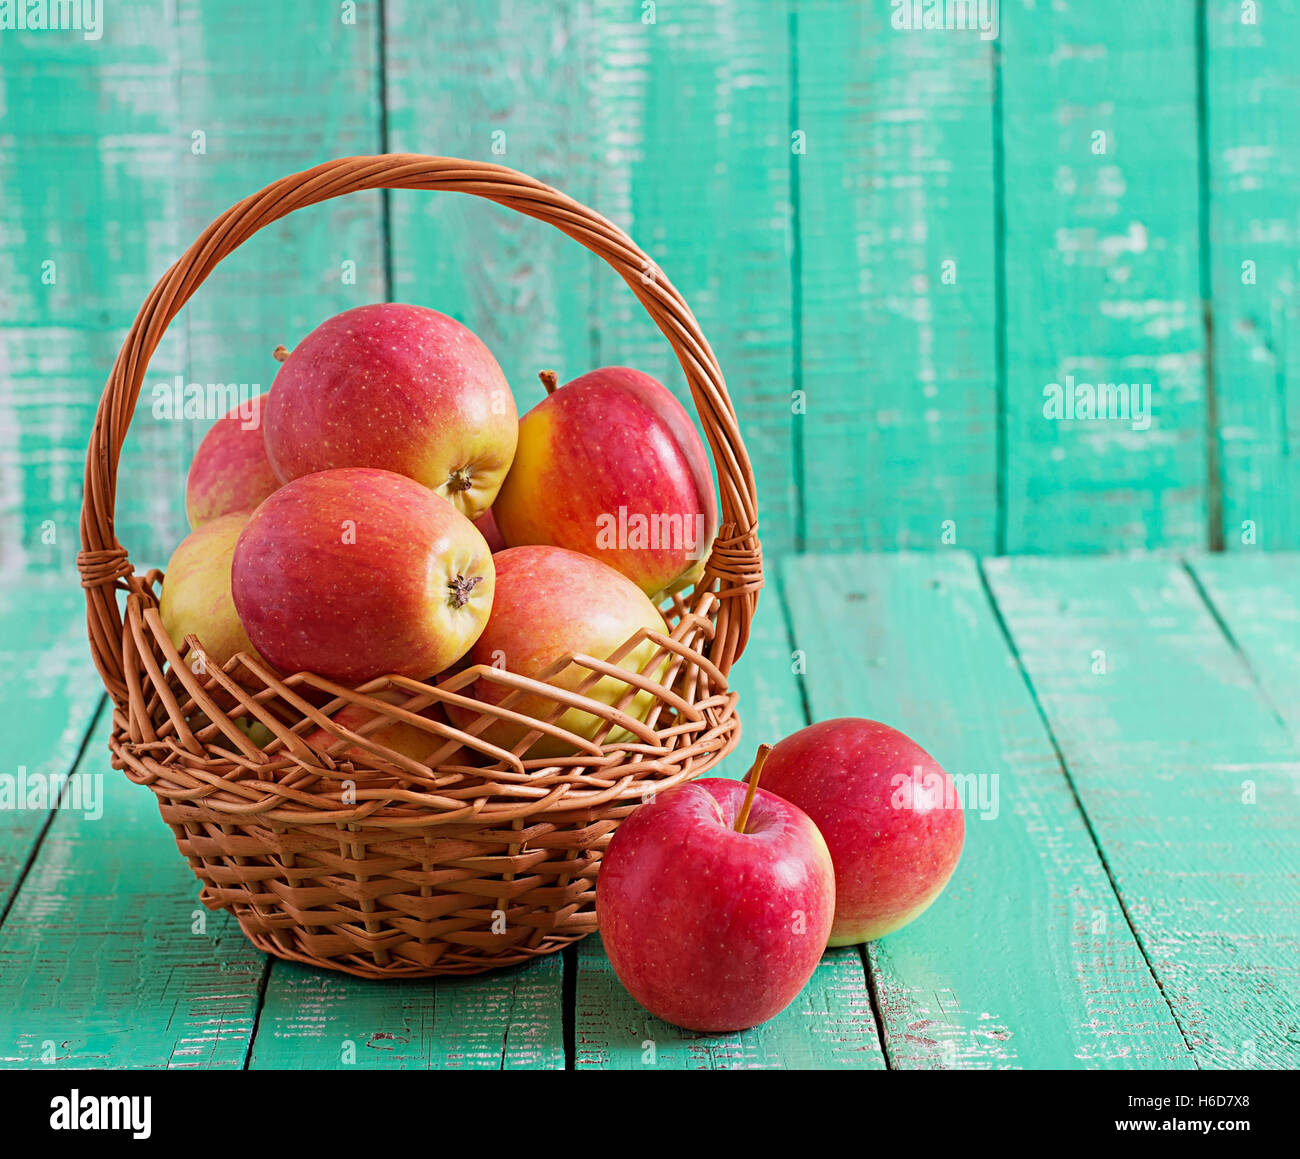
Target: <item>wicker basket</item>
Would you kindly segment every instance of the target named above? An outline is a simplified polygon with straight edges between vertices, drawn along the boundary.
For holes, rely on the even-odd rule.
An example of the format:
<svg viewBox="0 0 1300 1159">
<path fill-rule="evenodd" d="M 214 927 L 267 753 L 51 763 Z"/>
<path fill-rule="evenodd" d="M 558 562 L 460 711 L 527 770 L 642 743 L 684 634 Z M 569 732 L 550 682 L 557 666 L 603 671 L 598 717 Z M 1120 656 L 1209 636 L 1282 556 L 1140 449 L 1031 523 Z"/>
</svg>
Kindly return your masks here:
<svg viewBox="0 0 1300 1159">
<path fill-rule="evenodd" d="M 270 954 L 369 978 L 472 974 L 558 950 L 595 929 L 594 885 L 603 849 L 620 819 L 654 792 L 700 775 L 735 746 L 740 726 L 726 674 L 744 648 L 762 580 L 753 476 L 719 366 L 685 301 L 618 227 L 559 192 L 513 169 L 421 154 L 343 158 L 285 178 L 237 204 L 214 222 L 155 286 L 131 327 L 102 395 L 89 446 L 79 559 L 93 656 L 114 705 L 111 746 L 114 766 L 153 790 L 210 908 L 231 910 L 252 942 Z M 164 631 L 157 602 L 161 573 L 136 574 L 113 530 L 118 459 L 150 359 L 169 323 L 219 261 L 263 227 L 300 208 L 350 193 L 381 188 L 454 191 L 479 196 L 552 224 L 604 259 L 621 275 L 673 346 L 686 376 L 718 469 L 722 525 L 700 583 L 664 607 L 668 633 L 639 633 L 623 649 L 652 638 L 660 651 L 642 670 L 660 678 L 630 675 L 626 704 L 639 689 L 652 692 L 654 707 L 644 722 L 592 699 L 505 671 L 470 668 L 436 685 L 393 676 L 348 689 L 311 673 L 280 674 L 242 653 L 220 670 L 191 672 Z M 553 722 L 569 706 L 603 718 L 593 741 L 545 723 L 508 753 L 477 736 L 497 717 L 514 718 L 511 695 L 494 708 L 466 695 L 477 677 L 554 700 Z M 372 732 L 398 719 L 425 729 L 440 746 L 422 765 L 370 739 Z M 570 741 L 577 755 L 559 759 L 520 759 L 542 730 Z M 469 706 L 481 714 L 474 725 L 457 730 L 429 708 L 438 702 Z M 329 718 L 350 702 L 377 713 L 356 733 Z M 625 653 L 609 658 L 565 657 L 591 671 L 585 689 Z M 257 720 L 275 737 L 260 748 L 246 733 Z M 302 739 L 319 727 L 336 739 L 325 748 Z"/>
</svg>

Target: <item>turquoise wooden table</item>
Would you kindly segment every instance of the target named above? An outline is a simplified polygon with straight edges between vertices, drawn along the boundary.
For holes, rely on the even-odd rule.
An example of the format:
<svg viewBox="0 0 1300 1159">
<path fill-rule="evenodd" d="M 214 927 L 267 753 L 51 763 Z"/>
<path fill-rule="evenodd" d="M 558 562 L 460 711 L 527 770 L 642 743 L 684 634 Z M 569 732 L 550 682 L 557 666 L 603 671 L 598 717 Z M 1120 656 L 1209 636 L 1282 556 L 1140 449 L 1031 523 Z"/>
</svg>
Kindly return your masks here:
<svg viewBox="0 0 1300 1159">
<path fill-rule="evenodd" d="M 558 0 L 136 1 L 106 6 L 96 32 L 0 29 L 0 788 L 28 773 L 66 775 L 99 809 L 0 807 L 0 1062 L 7 1066 L 358 1067 L 1294 1067 L 1300 1064 L 1300 554 L 1300 308 L 1300 120 L 1294 116 L 1300 0 L 1002 0 L 997 33 L 898 29 L 890 0 Z M 769 581 L 749 649 L 734 671 L 746 733 L 722 772 L 739 777 L 758 743 L 835 714 L 876 716 L 906 731 L 991 797 L 968 815 L 967 848 L 951 887 L 917 924 L 866 949 L 832 951 L 796 1004 L 764 1028 L 719 1039 L 687 1035 L 647 1018 L 614 980 L 596 938 L 528 968 L 463 980 L 383 986 L 266 960 L 225 917 L 208 914 L 152 798 L 106 766 L 107 711 L 87 651 L 75 565 L 84 452 L 99 393 L 127 326 L 158 276 L 215 216 L 267 182 L 335 156 L 408 150 L 500 161 L 558 186 L 628 229 L 689 300 L 726 373 L 757 476 Z M 454 314 L 488 341 L 526 408 L 542 395 L 536 372 L 630 363 L 686 395 L 669 347 L 610 269 L 553 230 L 474 199 L 397 192 L 347 197 L 293 215 L 226 260 L 174 323 L 151 366 L 123 459 L 116 532 L 138 566 L 161 565 L 186 530 L 181 480 L 213 413 L 186 418 L 163 405 L 179 385 L 269 387 L 275 349 L 341 309 L 383 299 L 414 301 Z M 1052 387 L 1125 385 L 1144 412 L 1088 418 L 1049 410 Z"/>
<path fill-rule="evenodd" d="M 528 966 L 467 979 L 380 984 L 272 960 L 255 951 L 225 915 L 209 915 L 150 793 L 106 767 L 106 710 L 82 640 L 80 592 L 59 584 L 7 595 L 0 610 L 3 734 L 29 736 L 28 771 L 83 780 L 80 809 L 0 810 L 0 1063 L 5 1066 L 285 1068 L 426 1067 L 725 1068 L 729 1067 L 964 1068 L 1268 1068 L 1300 1066 L 1300 933 L 1296 867 L 1300 859 L 1300 554 L 1178 559 L 975 558 L 956 552 L 788 557 L 765 595 L 750 648 L 734 672 L 744 708 L 744 742 L 722 773 L 739 777 L 754 746 L 816 719 L 854 713 L 888 720 L 924 742 L 950 773 L 981 785 L 979 803 L 968 808 L 966 852 L 946 893 L 915 925 L 867 947 L 831 950 L 796 1003 L 766 1026 L 719 1038 L 683 1032 L 650 1017 L 622 991 L 595 937 Z"/>
</svg>

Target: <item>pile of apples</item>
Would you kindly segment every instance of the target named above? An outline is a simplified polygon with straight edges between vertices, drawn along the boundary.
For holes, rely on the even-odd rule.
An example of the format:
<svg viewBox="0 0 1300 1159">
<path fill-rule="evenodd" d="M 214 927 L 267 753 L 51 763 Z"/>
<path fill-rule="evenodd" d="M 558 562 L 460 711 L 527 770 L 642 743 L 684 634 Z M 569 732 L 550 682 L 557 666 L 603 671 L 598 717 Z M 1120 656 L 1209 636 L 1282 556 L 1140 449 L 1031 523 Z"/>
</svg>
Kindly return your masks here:
<svg viewBox="0 0 1300 1159">
<path fill-rule="evenodd" d="M 845 717 L 814 724 L 771 746 L 762 746 L 746 783 L 710 778 L 675 786 L 640 806 L 620 824 L 606 850 L 597 882 L 597 923 L 613 970 L 633 997 L 657 1017 L 691 1030 L 715 1033 L 743 1030 L 768 1020 L 793 1002 L 814 973 L 827 947 L 874 941 L 911 923 L 938 898 L 956 868 L 964 844 L 965 820 L 952 780 L 927 751 L 903 733 L 877 721 Z"/>
<path fill-rule="evenodd" d="M 542 374 L 549 394 L 521 420 L 504 373 L 483 341 L 456 320 L 424 307 L 387 303 L 353 308 L 323 322 L 286 355 L 269 392 L 219 418 L 200 444 L 189 471 L 185 501 L 191 529 L 168 563 L 160 599 L 163 625 L 191 668 L 203 672 L 242 651 L 283 674 L 306 670 L 351 687 L 390 673 L 433 682 L 460 664 L 481 664 L 539 678 L 570 652 L 606 659 L 642 629 L 663 632 L 662 601 L 699 578 L 716 530 L 717 504 L 708 457 L 689 415 L 666 389 L 646 374 L 623 367 L 598 368 L 561 387 L 550 372 Z M 376 742 L 419 760 L 438 743 L 432 733 L 397 721 L 374 733 Z M 499 718 L 479 734 L 488 743 L 511 750 L 531 731 L 525 724 Z M 554 723 L 589 739 L 606 723 L 596 714 L 570 708 Z M 606 675 L 584 694 L 609 705 L 624 699 L 628 683 Z M 647 640 L 616 661 L 626 671 L 644 672 L 660 649 Z M 530 757 L 558 757 L 574 750 L 551 732 L 524 751 Z M 510 707 L 532 719 L 549 716 L 555 703 L 546 696 L 526 696 Z M 591 672 L 572 663 L 547 683 L 573 691 Z M 469 693 L 482 702 L 500 702 L 508 688 L 479 678 Z M 654 703 L 642 690 L 622 710 L 642 721 Z M 371 715 L 353 705 L 334 719 L 355 728 Z M 462 727 L 478 718 L 474 711 L 448 707 L 452 722 Z M 186 653 L 190 634 L 200 646 Z"/>
</svg>

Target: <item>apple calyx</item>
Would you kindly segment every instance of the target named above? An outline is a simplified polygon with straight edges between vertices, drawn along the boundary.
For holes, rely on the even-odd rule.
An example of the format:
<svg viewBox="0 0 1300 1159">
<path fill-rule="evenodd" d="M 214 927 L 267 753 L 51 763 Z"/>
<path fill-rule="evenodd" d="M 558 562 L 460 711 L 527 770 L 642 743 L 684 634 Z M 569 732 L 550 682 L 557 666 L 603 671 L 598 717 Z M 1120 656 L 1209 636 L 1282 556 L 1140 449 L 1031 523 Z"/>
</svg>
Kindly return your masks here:
<svg viewBox="0 0 1300 1159">
<path fill-rule="evenodd" d="M 754 763 L 746 777 L 748 785 L 747 792 L 741 810 L 734 827 L 737 833 L 744 834 L 759 780 L 764 764 L 773 747 L 767 743 L 759 746 Z"/>
<path fill-rule="evenodd" d="M 278 344 L 273 351 L 273 357 L 277 362 L 284 363 L 289 357 L 291 352 L 284 344 Z"/>
<path fill-rule="evenodd" d="M 548 395 L 554 393 L 558 386 L 558 375 L 556 371 L 547 369 L 539 372 L 539 378 L 544 386 Z"/>
<path fill-rule="evenodd" d="M 453 470 L 449 475 L 446 485 L 449 491 L 454 494 L 471 489 L 473 485 L 469 468 L 464 466 Z"/>
<path fill-rule="evenodd" d="M 448 587 L 451 593 L 449 599 L 451 606 L 458 608 L 464 607 L 468 602 L 475 587 L 482 582 L 483 576 L 464 577 L 460 574 L 448 581 Z"/>
</svg>

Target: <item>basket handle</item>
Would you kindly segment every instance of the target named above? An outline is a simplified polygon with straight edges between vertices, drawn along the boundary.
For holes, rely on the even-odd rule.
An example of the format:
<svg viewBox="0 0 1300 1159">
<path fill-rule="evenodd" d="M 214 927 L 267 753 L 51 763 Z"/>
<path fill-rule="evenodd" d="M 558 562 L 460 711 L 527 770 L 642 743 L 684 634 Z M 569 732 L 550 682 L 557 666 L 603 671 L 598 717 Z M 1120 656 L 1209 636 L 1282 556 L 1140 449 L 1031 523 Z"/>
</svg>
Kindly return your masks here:
<svg viewBox="0 0 1300 1159">
<path fill-rule="evenodd" d="M 762 582 L 754 476 L 721 370 L 688 305 L 647 256 L 613 223 L 562 193 L 520 172 L 495 164 L 414 154 L 388 154 L 338 159 L 286 177 L 238 203 L 215 220 L 155 285 L 136 317 L 116 359 L 98 407 L 87 454 L 78 565 L 87 601 L 88 629 L 94 660 L 115 703 L 125 704 L 123 620 L 117 593 L 123 589 L 153 600 L 146 578 L 137 576 L 113 529 L 118 461 L 148 365 L 168 325 L 219 262 L 263 227 L 300 208 L 354 192 L 386 188 L 440 190 L 476 195 L 551 224 L 608 262 L 628 285 L 677 353 L 717 466 L 722 522 L 695 599 L 712 589 L 719 597 L 718 618 L 707 656 L 725 674 L 744 649 Z"/>
</svg>

